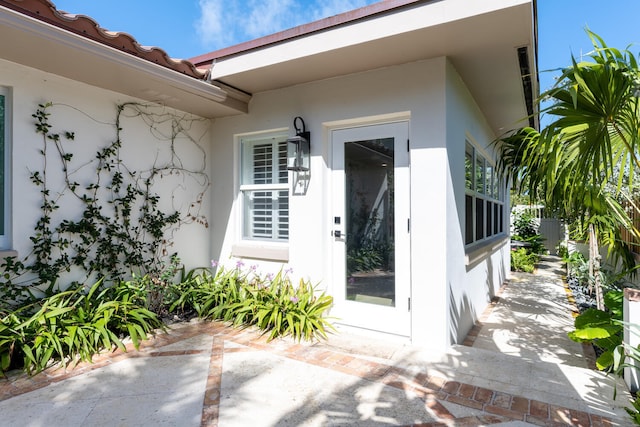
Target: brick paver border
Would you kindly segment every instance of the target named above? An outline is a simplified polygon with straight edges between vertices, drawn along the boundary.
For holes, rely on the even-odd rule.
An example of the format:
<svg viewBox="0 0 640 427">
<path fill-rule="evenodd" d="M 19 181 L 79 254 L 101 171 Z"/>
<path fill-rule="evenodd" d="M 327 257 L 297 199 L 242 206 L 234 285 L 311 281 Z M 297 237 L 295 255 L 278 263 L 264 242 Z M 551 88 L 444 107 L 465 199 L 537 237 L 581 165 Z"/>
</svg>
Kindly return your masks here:
<svg viewBox="0 0 640 427">
<path fill-rule="evenodd" d="M 381 382 L 388 386 L 408 391 L 420 396 L 431 413 L 437 418 L 437 422 L 421 424 L 427 426 L 472 426 L 494 424 L 511 420 L 518 420 L 541 426 L 559 426 L 563 425 L 596 427 L 612 425 L 610 420 L 600 416 L 523 397 L 449 380 L 436 376 L 429 376 L 424 373 L 414 374 L 410 371 L 387 364 L 374 362 L 354 355 L 347 355 L 320 347 L 293 345 L 284 348 L 280 347 L 266 348 L 263 342 L 254 342 L 251 337 L 252 332 L 247 332 L 247 336 L 230 340 L 262 351 L 266 350 L 279 355 L 314 365 L 357 376 L 365 380 Z M 439 402 L 446 401 L 485 412 L 480 416 L 456 418 Z M 217 424 L 203 424 L 203 426 L 214 426 Z"/>
<path fill-rule="evenodd" d="M 201 427 L 218 427 L 220 392 L 224 353 L 243 351 L 264 351 L 283 357 L 355 376 L 367 381 L 380 382 L 388 386 L 411 392 L 423 400 L 428 411 L 436 420 L 415 426 L 474 426 L 495 424 L 512 420 L 518 420 L 541 426 L 591 426 L 596 427 L 612 425 L 611 420 L 596 415 L 506 393 L 500 392 L 423 373 L 414 374 L 408 370 L 384 363 L 374 362 L 358 355 L 346 354 L 322 346 L 306 343 L 299 344 L 289 340 L 277 340 L 267 343 L 266 337 L 254 329 L 236 329 L 219 322 L 194 322 L 186 326 L 182 325 L 166 334 L 161 333 L 142 343 L 138 351 L 128 344 L 126 353 L 118 350 L 96 356 L 92 363 L 81 363 L 66 369 L 53 367 L 31 377 L 19 372 L 13 372 L 0 381 L 0 400 L 5 400 L 125 359 L 137 357 L 159 357 L 202 353 L 207 350 L 160 351 L 164 346 L 204 334 L 213 336 L 209 369 L 203 403 Z M 479 415 L 456 418 L 441 402 L 450 402 L 480 411 Z M 239 348 L 224 348 L 225 340 L 245 347 Z"/>
</svg>

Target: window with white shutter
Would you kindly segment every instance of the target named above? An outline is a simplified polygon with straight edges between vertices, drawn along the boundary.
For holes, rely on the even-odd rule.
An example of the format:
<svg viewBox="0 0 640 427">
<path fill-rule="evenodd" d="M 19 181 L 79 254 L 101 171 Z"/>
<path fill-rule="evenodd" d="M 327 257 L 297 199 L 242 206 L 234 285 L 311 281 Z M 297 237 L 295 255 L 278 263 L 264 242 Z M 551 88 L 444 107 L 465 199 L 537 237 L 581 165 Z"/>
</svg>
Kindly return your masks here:
<svg viewBox="0 0 640 427">
<path fill-rule="evenodd" d="M 241 141 L 242 161 L 241 183 L 240 187 L 243 210 L 243 239 L 282 242 L 288 241 L 289 195 L 287 160 L 287 148 L 286 135 L 253 138 L 246 138 Z"/>
</svg>

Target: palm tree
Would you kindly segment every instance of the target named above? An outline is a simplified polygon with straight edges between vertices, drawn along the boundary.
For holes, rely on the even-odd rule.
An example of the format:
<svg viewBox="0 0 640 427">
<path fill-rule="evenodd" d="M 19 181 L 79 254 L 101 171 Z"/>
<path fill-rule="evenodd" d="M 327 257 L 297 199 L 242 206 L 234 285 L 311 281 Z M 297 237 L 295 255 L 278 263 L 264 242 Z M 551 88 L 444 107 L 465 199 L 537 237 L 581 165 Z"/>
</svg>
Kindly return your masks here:
<svg viewBox="0 0 640 427">
<path fill-rule="evenodd" d="M 587 31 L 595 48 L 588 61 L 578 62 L 572 56 L 572 65 L 564 70 L 555 86 L 541 95 L 541 99 L 549 102 L 549 107 L 544 108 L 541 113 L 551 115 L 552 122 L 539 132 L 532 128 L 520 129 L 501 139 L 498 148 L 501 154 L 498 169 L 512 181 L 517 191 L 535 191 L 543 197 L 547 206 L 563 212 L 566 218 L 576 219 L 593 230 L 590 241 L 596 245 L 596 234 L 609 248 L 609 252 L 622 259 L 626 268 L 633 268 L 634 262 L 629 246 L 621 240 L 621 229 L 626 229 L 636 237 L 640 236 L 625 208 L 636 209 L 633 196 L 637 189 L 634 178 L 640 169 L 638 146 L 640 135 L 640 73 L 636 59 L 629 50 L 621 51 L 607 46 L 601 38 L 594 33 Z M 590 253 L 590 262 L 598 261 L 596 253 Z"/>
</svg>

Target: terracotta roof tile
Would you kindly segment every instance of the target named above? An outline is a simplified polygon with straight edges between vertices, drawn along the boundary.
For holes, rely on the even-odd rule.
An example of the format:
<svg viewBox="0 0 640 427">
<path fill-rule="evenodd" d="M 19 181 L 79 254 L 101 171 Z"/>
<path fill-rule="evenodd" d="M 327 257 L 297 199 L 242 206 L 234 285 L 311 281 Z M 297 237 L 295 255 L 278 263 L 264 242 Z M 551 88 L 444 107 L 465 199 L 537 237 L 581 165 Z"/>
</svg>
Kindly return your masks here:
<svg viewBox="0 0 640 427">
<path fill-rule="evenodd" d="M 66 30 L 148 61 L 198 79 L 205 79 L 205 73 L 199 70 L 189 61 L 170 58 L 166 51 L 156 47 L 146 47 L 139 44 L 134 37 L 126 33 L 109 31 L 100 27 L 98 23 L 88 16 L 72 14 L 57 10 L 54 4 L 48 0 L 0 0 L 0 5 Z"/>
</svg>

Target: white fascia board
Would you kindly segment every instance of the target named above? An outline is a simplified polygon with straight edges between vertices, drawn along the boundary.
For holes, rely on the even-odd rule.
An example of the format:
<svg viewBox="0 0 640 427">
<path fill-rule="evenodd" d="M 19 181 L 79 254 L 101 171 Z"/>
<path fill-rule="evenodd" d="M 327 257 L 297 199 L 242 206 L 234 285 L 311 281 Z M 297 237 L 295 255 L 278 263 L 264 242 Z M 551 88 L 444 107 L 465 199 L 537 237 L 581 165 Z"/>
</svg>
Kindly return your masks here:
<svg viewBox="0 0 640 427">
<path fill-rule="evenodd" d="M 351 23 L 279 43 L 259 49 L 227 58 L 219 58 L 212 69 L 212 79 L 216 79 L 250 70 L 293 60 L 317 54 L 410 32 L 496 11 L 526 4 L 531 5 L 532 0 L 486 0 L 480 1 L 458 0 L 447 0 L 430 3 Z"/>
</svg>

